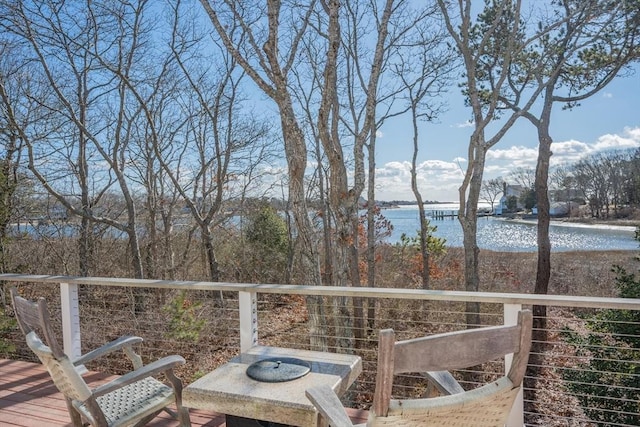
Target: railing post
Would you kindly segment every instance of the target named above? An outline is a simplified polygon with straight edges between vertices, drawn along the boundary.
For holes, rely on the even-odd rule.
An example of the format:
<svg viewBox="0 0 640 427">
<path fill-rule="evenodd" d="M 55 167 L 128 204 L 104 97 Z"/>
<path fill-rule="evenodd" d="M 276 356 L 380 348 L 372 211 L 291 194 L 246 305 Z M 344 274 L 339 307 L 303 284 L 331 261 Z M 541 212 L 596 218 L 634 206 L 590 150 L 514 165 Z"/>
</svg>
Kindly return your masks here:
<svg viewBox="0 0 640 427">
<path fill-rule="evenodd" d="M 61 312 L 63 335 L 63 345 L 65 353 L 71 359 L 81 356 L 80 318 L 79 311 L 78 284 L 60 283 L 61 307 Z"/>
<path fill-rule="evenodd" d="M 257 309 L 257 294 L 254 292 L 239 291 L 239 296 L 240 340 L 240 348 L 242 353 L 257 345 L 258 341 L 257 326 L 258 328 Z"/>
<path fill-rule="evenodd" d="M 510 414 L 507 420 L 506 427 L 520 427 L 524 426 L 524 409 L 523 388 L 521 387 L 516 397 Z M 518 314 L 522 309 L 522 304 L 504 304 L 504 325 L 516 325 L 518 321 Z M 505 372 L 508 372 L 511 366 L 513 358 L 513 354 L 505 355 Z"/>
</svg>

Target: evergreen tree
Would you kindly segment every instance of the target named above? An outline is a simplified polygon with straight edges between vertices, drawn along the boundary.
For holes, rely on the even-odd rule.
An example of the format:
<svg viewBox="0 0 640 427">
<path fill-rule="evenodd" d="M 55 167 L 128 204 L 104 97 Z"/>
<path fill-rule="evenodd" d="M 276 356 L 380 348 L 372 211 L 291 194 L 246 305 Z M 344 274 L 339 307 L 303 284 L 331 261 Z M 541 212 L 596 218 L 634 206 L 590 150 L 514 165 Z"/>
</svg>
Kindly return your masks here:
<svg viewBox="0 0 640 427">
<path fill-rule="evenodd" d="M 287 264 L 290 249 L 288 228 L 286 222 L 273 207 L 264 203 L 248 216 L 249 223 L 245 233 L 245 238 L 251 251 L 246 255 L 247 269 L 251 271 L 247 280 L 251 280 L 259 282 L 274 283 L 286 281 Z"/>
</svg>

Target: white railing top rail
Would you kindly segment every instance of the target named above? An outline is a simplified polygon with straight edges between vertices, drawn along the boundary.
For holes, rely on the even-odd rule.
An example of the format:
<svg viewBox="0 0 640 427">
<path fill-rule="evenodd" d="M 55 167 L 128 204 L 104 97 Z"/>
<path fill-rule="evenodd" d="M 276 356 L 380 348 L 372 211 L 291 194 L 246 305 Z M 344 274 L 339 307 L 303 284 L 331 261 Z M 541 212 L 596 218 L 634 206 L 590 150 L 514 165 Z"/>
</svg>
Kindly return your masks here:
<svg viewBox="0 0 640 427">
<path fill-rule="evenodd" d="M 197 281 L 178 281 L 143 279 L 46 275 L 7 274 L 0 274 L 0 281 L 52 283 L 64 283 L 81 285 L 114 286 L 148 288 L 245 292 L 284 294 L 386 298 L 424 300 L 512 304 L 558 306 L 592 308 L 640 310 L 640 299 L 595 297 L 562 295 L 547 295 L 516 293 L 501 293 L 431 290 L 395 288 L 345 287 L 299 285 L 237 283 Z"/>
</svg>

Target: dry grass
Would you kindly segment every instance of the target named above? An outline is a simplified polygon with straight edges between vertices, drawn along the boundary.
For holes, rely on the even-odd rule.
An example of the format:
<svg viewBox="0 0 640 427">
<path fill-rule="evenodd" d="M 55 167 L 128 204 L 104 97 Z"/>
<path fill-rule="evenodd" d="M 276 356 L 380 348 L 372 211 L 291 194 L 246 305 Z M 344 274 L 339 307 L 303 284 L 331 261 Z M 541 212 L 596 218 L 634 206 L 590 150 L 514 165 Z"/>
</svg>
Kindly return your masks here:
<svg viewBox="0 0 640 427">
<path fill-rule="evenodd" d="M 633 251 L 577 251 L 551 253 L 551 274 L 548 294 L 612 297 L 617 296 L 613 285 L 616 276 L 612 271 L 612 265 L 620 265 L 630 272 L 638 271 L 637 252 Z M 480 256 L 481 268 L 481 284 L 484 291 L 532 293 L 535 286 L 537 255 L 533 253 L 517 253 L 482 251 Z"/>
</svg>

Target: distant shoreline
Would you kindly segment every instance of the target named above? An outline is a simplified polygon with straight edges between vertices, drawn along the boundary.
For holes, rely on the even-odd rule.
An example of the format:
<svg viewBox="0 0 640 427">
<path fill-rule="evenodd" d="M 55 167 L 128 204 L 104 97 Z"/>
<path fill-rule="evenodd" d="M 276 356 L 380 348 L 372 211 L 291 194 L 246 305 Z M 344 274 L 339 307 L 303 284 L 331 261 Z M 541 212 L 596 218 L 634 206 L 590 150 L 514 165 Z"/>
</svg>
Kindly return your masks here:
<svg viewBox="0 0 640 427">
<path fill-rule="evenodd" d="M 605 229 L 627 231 L 631 230 L 634 231 L 640 226 L 640 212 L 636 212 L 631 215 L 631 219 L 603 219 L 588 217 L 551 217 L 551 225 L 582 228 Z M 496 215 L 486 215 L 498 219 L 528 224 L 533 224 L 537 223 L 536 216 L 526 215 L 521 213 L 516 214 Z M 418 203 L 406 201 L 394 201 L 390 202 L 376 202 L 378 207 L 382 209 L 398 209 L 403 207 L 408 208 L 418 208 Z M 423 203 L 424 206 L 443 205 L 459 205 L 459 202 L 441 202 L 427 201 Z M 482 206 L 477 210 L 484 212 L 488 207 Z"/>
<path fill-rule="evenodd" d="M 626 224 L 621 224 L 620 220 L 602 221 L 591 221 L 587 219 L 583 221 L 579 219 L 561 218 L 557 219 L 551 219 L 550 225 L 555 226 L 567 227 L 584 228 L 610 230 L 616 230 L 634 233 L 639 225 L 630 224 L 625 220 Z M 537 224 L 537 219 L 531 218 L 513 218 L 494 216 L 494 218 L 502 220 L 526 224 Z"/>
</svg>

